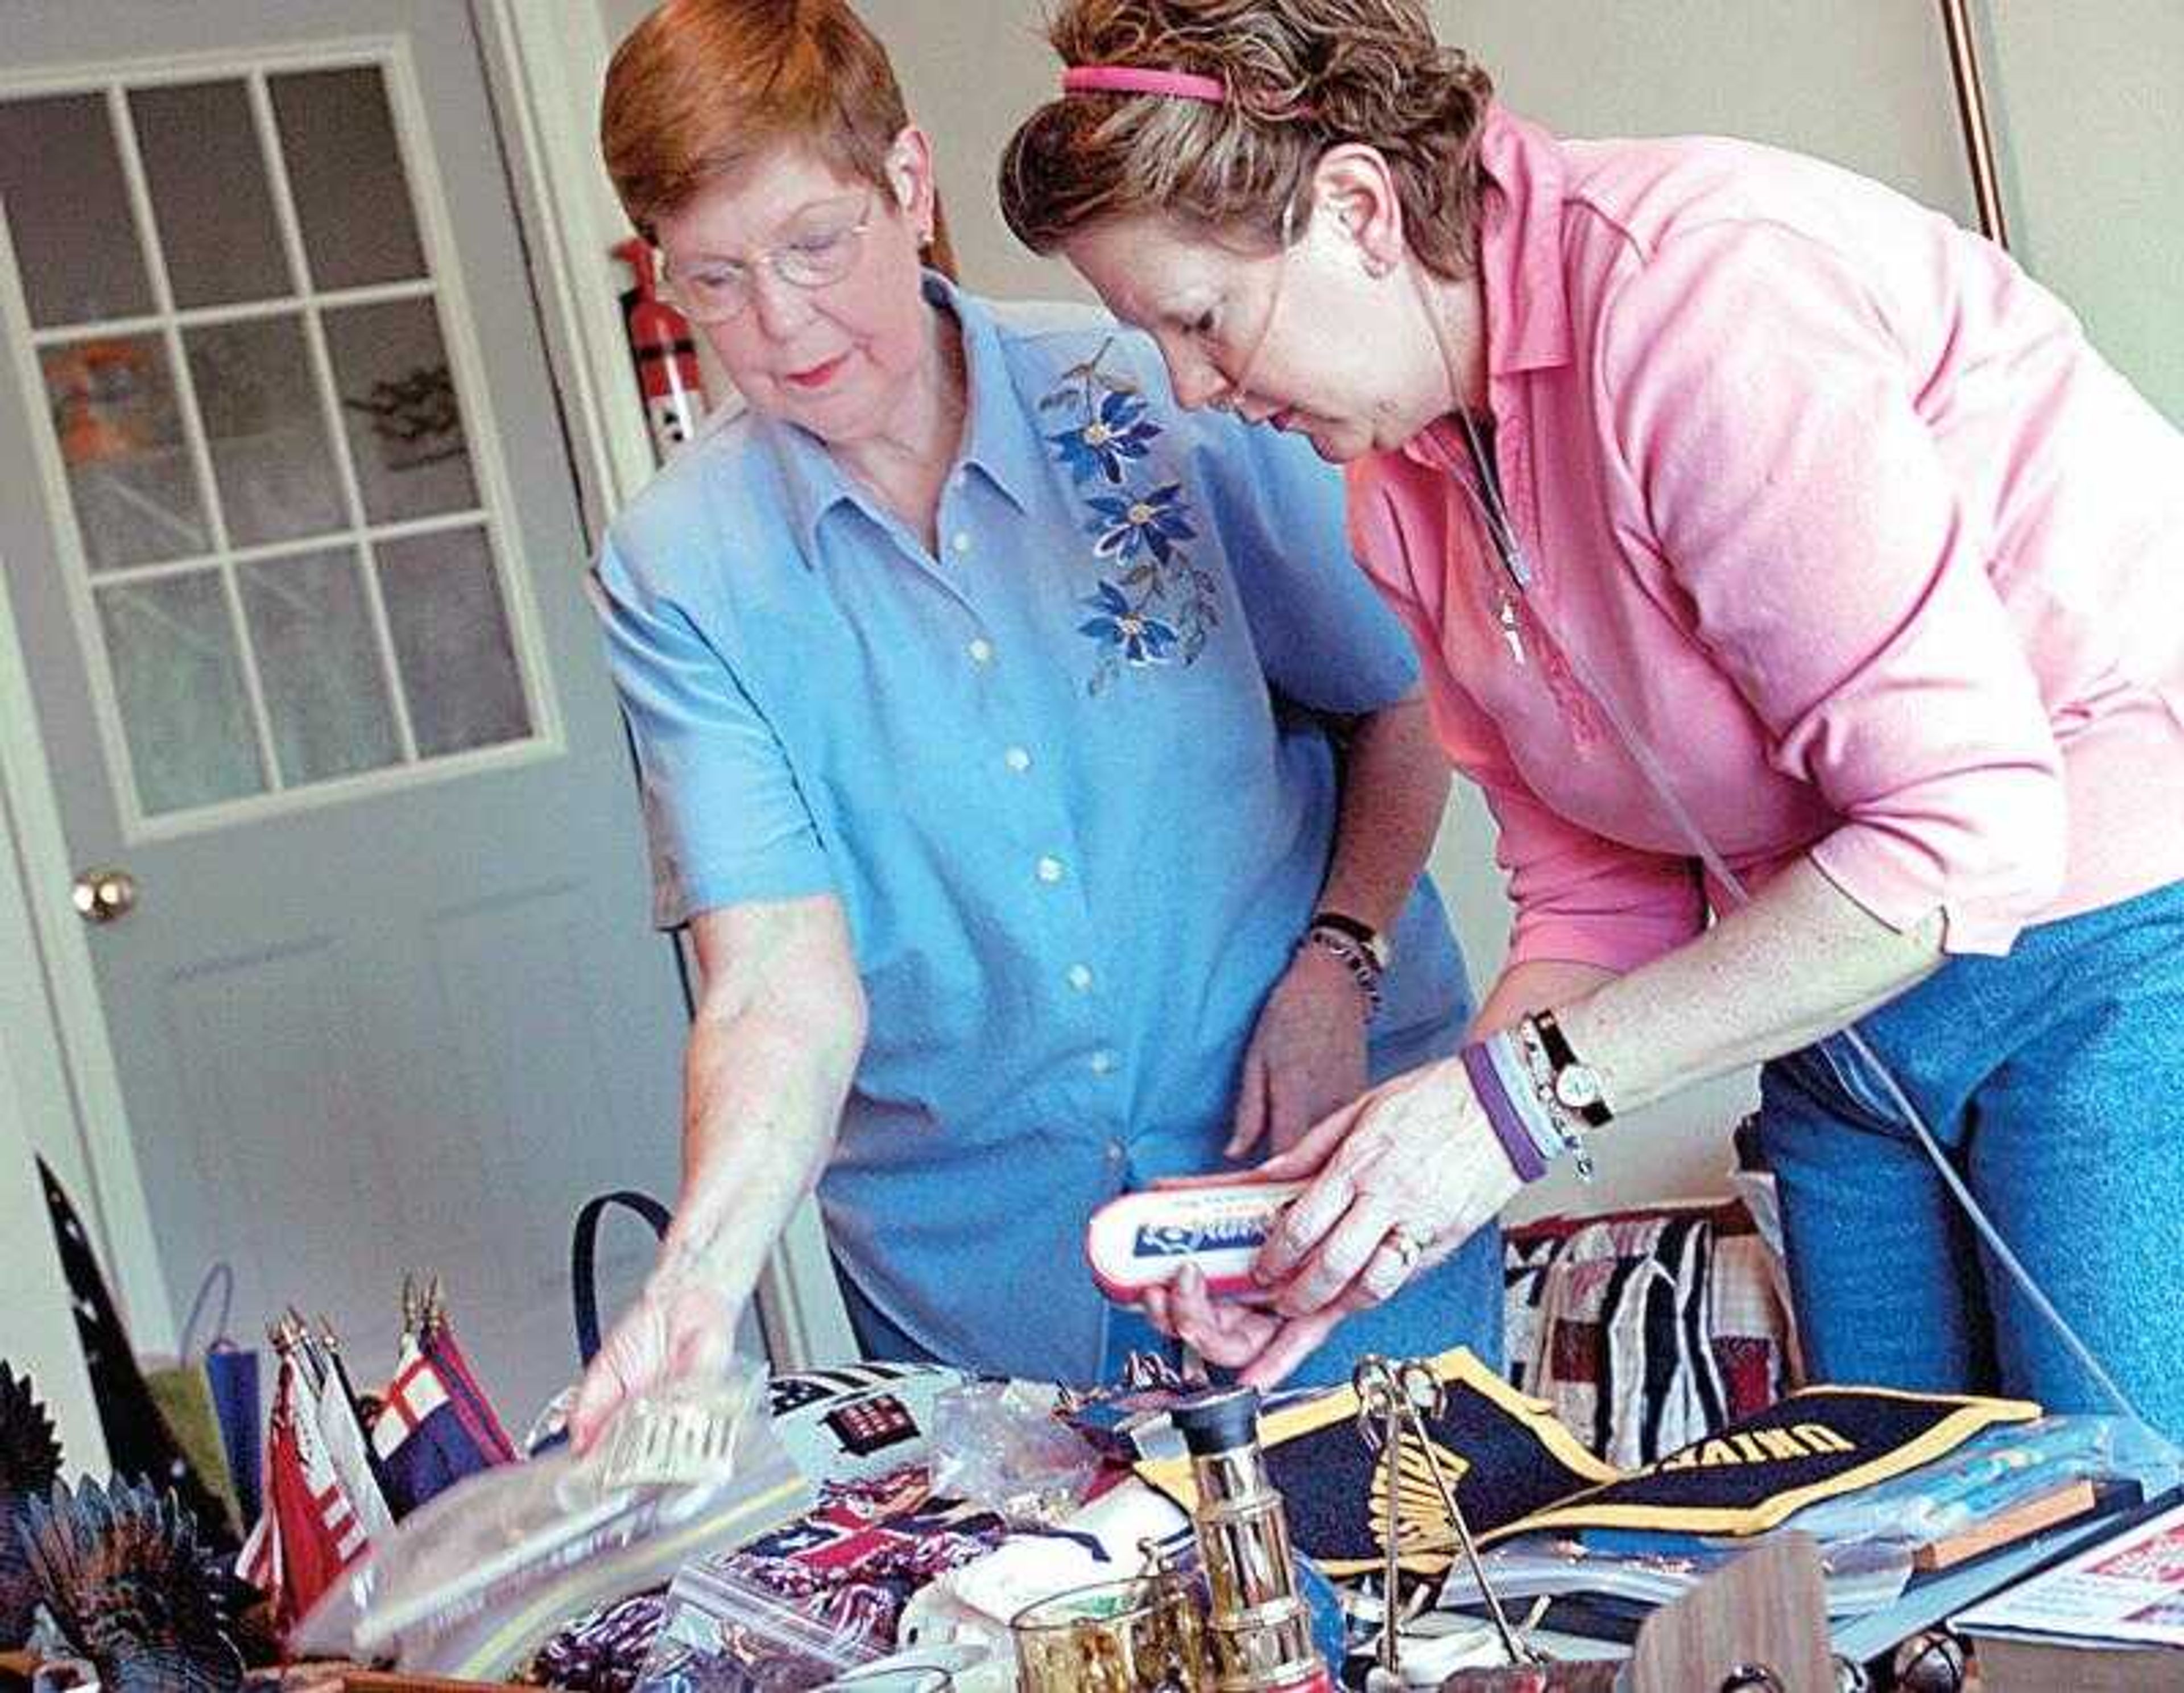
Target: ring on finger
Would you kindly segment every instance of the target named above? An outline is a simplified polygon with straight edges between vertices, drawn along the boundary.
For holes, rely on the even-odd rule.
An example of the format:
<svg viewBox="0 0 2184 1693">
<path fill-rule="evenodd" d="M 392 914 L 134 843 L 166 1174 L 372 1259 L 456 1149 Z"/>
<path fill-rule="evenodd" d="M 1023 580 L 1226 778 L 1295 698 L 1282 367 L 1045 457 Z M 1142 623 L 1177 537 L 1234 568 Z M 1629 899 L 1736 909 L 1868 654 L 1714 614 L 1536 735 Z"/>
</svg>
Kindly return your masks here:
<svg viewBox="0 0 2184 1693">
<path fill-rule="evenodd" d="M 1383 1243 L 1398 1259 L 1407 1277 L 1416 1266 L 1425 1249 L 1426 1243 L 1406 1224 L 1399 1222 L 1388 1228 Z"/>
</svg>

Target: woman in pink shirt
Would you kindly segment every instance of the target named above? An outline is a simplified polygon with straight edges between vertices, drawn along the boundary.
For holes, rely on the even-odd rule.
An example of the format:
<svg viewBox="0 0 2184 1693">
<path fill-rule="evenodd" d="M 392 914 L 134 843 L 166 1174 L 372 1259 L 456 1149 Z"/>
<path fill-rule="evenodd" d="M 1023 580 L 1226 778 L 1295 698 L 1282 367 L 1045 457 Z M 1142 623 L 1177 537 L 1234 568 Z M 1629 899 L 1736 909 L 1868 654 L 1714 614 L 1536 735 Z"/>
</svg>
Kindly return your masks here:
<svg viewBox="0 0 2184 1693">
<path fill-rule="evenodd" d="M 1356 550 L 1419 645 L 1440 739 L 1492 805 L 1516 913 L 1512 949 L 1464 1054 L 1376 1088 L 1262 1173 L 1314 1178 L 1261 1258 L 1271 1308 L 1215 1307 L 1186 1280 L 1155 1313 L 1253 1380 L 1275 1380 L 1335 1321 L 1447 1252 L 1591 1129 L 1694 1081 L 1763 1061 L 1761 1153 L 1780 1182 L 1797 1311 L 1816 1376 L 1947 1388 L 2003 1386 L 2070 1410 L 2114 1402 L 1975 1238 L 1886 1083 L 1838 1033 L 1853 1023 L 2122 1396 L 2174 1434 L 2184 1421 L 2184 1140 L 2171 1131 L 2184 1019 L 2184 439 L 2092 349 L 2069 310 L 1992 245 L 1879 185 L 1814 160 L 1724 139 L 1563 142 L 1494 106 L 1485 73 L 1435 39 L 1415 0 L 1072 0 L 1052 25 L 1065 90 L 1018 130 L 1000 171 L 1005 212 L 1028 245 L 1067 256 L 1117 312 L 1158 338 L 1181 397 L 1302 433 L 1349 472 Z"/>
</svg>

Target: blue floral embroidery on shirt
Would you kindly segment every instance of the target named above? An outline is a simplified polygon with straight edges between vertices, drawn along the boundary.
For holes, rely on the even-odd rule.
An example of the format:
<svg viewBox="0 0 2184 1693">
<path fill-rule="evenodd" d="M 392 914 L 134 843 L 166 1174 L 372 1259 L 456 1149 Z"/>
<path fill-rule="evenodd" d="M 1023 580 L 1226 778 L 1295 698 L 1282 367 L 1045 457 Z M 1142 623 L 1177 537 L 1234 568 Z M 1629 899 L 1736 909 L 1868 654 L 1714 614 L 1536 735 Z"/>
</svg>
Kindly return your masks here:
<svg viewBox="0 0 2184 1693">
<path fill-rule="evenodd" d="M 1125 479 L 1127 461 L 1143 458 L 1161 429 L 1145 417 L 1147 405 L 1141 394 L 1112 387 L 1094 404 L 1088 404 L 1086 417 L 1078 427 L 1047 436 L 1079 485 L 1100 474 L 1111 483 L 1121 484 Z M 1090 378 L 1094 374 L 1089 366 L 1078 367 Z"/>
<path fill-rule="evenodd" d="M 1179 479 L 1142 486 L 1134 476 L 1163 432 L 1134 382 L 1102 368 L 1112 339 L 1089 360 L 1063 372 L 1059 385 L 1039 400 L 1041 411 L 1075 411 L 1073 427 L 1045 435 L 1091 513 L 1084 531 L 1093 539 L 1093 556 L 1106 567 L 1123 566 L 1119 574 L 1100 574 L 1094 594 L 1079 602 L 1094 614 L 1078 625 L 1079 632 L 1097 643 L 1098 655 L 1086 691 L 1098 696 L 1124 671 L 1195 662 L 1220 618 L 1216 578 L 1192 563 L 1183 544 L 1198 539 Z"/>
<path fill-rule="evenodd" d="M 1163 564 L 1172 561 L 1174 542 L 1195 539 L 1181 496 L 1181 484 L 1173 482 L 1134 499 L 1128 494 L 1091 496 L 1087 502 L 1098 516 L 1085 528 L 1095 538 L 1095 556 L 1130 562 L 1147 550 Z"/>
<path fill-rule="evenodd" d="M 1133 667 L 1164 663 L 1178 640 L 1177 631 L 1168 623 L 1134 606 L 1116 584 L 1102 578 L 1095 595 L 1079 602 L 1098 614 L 1078 625 L 1079 632 L 1103 642 L 1110 663 L 1117 657 Z"/>
</svg>

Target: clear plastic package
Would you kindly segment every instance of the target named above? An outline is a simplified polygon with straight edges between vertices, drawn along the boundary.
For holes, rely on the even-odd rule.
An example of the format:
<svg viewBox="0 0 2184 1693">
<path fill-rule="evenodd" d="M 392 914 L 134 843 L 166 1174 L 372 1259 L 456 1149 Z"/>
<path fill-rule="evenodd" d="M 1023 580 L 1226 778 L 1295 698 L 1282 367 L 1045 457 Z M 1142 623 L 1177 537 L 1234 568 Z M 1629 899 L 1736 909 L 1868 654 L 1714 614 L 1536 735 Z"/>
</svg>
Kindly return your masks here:
<svg viewBox="0 0 2184 1693">
<path fill-rule="evenodd" d="M 687 1404 L 674 1415 L 643 1422 L 668 1444 L 688 1447 L 691 1481 L 612 1485 L 616 1472 L 663 1477 L 677 1470 L 657 1439 L 633 1456 L 627 1444 L 580 1460 L 565 1450 L 474 1475 L 426 1503 L 373 1551 L 369 1567 L 338 1585 L 328 1599 L 353 1615 L 348 1652 L 364 1658 L 393 1656 L 403 1672 L 479 1679 L 504 1679 L 566 1619 L 667 1580 L 688 1561 L 739 1545 L 805 1512 L 814 1493 L 771 1428 L 754 1364 L 738 1361 L 716 1402 L 722 1424 L 702 1442 L 688 1441 Z"/>
<path fill-rule="evenodd" d="M 806 1693 L 879 1657 L 878 1650 L 860 1637 L 836 1634 L 783 1599 L 712 1562 L 686 1565 L 669 1589 L 667 1617 L 636 1684 L 635 1693 Z"/>
<path fill-rule="evenodd" d="M 1057 1522 L 1078 1506 L 1105 1461 L 1091 1444 L 1055 1415 L 1056 1395 L 1017 1382 L 972 1381 L 943 1392 L 934 1402 L 932 1436 L 933 1492 L 979 1506 L 1011 1521 Z"/>
</svg>

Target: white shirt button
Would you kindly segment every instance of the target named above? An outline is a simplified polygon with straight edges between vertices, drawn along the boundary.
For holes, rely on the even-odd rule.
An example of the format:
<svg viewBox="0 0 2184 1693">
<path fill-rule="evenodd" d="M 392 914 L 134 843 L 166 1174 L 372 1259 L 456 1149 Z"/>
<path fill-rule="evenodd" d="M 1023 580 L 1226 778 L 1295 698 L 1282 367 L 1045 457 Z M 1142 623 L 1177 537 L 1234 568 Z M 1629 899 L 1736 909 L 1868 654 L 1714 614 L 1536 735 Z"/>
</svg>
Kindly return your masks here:
<svg viewBox="0 0 2184 1693">
<path fill-rule="evenodd" d="M 976 637 L 969 642 L 967 650 L 970 657 L 974 663 L 983 666 L 991 662 L 994 650 L 989 641 L 983 637 Z"/>
<path fill-rule="evenodd" d="M 959 555 L 968 553 L 972 549 L 972 539 L 967 532 L 957 531 L 953 534 L 950 544 L 954 550 Z"/>
<path fill-rule="evenodd" d="M 1018 746 L 1011 746 L 1004 753 L 1004 762 L 1011 771 L 1018 774 L 1022 774 L 1028 770 L 1032 763 L 1031 756 L 1027 749 Z"/>
<path fill-rule="evenodd" d="M 1050 856 L 1044 856 L 1038 860 L 1035 868 L 1035 874 L 1041 882 L 1050 885 L 1059 883 L 1064 876 L 1064 867 L 1059 860 Z"/>
<path fill-rule="evenodd" d="M 1086 965 L 1080 963 L 1070 965 L 1065 974 L 1067 981 L 1071 987 L 1080 993 L 1089 992 L 1093 985 L 1094 976 L 1092 970 Z"/>
<path fill-rule="evenodd" d="M 1119 1141 L 1109 1141 L 1106 1151 L 1106 1160 L 1112 1166 L 1120 1166 L 1126 1159 L 1127 1155 L 1126 1149 Z"/>
<path fill-rule="evenodd" d="M 1117 1061 L 1115 1053 L 1108 1049 L 1103 1048 L 1093 1052 L 1088 1061 L 1089 1066 L 1093 1074 L 1099 1076 L 1109 1075 L 1115 1068 Z"/>
</svg>

